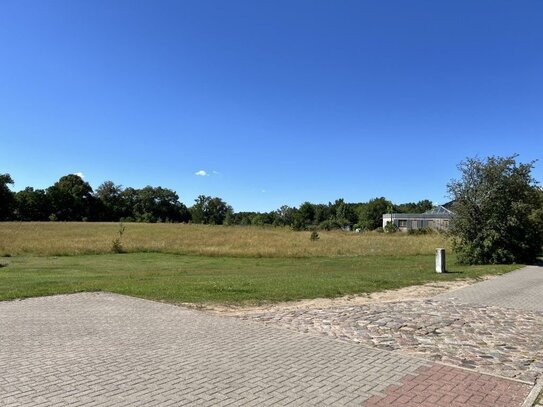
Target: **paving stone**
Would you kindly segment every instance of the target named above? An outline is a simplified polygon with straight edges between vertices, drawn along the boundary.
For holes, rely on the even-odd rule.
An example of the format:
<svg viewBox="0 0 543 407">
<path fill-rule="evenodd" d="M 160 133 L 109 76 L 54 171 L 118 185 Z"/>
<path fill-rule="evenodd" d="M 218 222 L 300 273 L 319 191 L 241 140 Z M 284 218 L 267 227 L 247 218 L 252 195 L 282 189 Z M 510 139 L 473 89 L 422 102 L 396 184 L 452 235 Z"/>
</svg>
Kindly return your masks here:
<svg viewBox="0 0 543 407">
<path fill-rule="evenodd" d="M 531 390 L 531 386 L 522 383 L 487 375 L 483 375 L 439 364 L 435 364 L 429 367 L 422 367 L 413 375 L 406 376 L 403 380 L 401 385 L 392 385 L 384 391 L 384 396 L 374 396 L 362 403 L 363 407 L 388 407 L 392 406 L 415 407 L 448 407 L 453 406 L 464 407 L 468 406 L 489 407 L 503 407 L 520 406 Z"/>
<path fill-rule="evenodd" d="M 488 280 L 460 289 L 444 293 L 433 298 L 438 299 L 453 300 L 457 302 L 512 308 L 535 311 L 543 311 L 543 271 L 543 267 L 537 266 L 528 266 L 493 279 Z"/>
<path fill-rule="evenodd" d="M 533 383 L 543 372 L 543 313 L 539 312 L 470 304 L 461 304 L 440 300 L 419 300 L 415 301 L 400 301 L 321 309 L 302 309 L 248 314 L 240 317 L 301 332 L 318 334 L 374 347 L 379 349 L 405 352 L 445 363 Z"/>
<path fill-rule="evenodd" d="M 336 341 L 329 338 L 299 334 L 236 319 L 207 314 L 170 305 L 107 293 L 84 293 L 80 294 L 46 297 L 0 303 L 0 399 L 12 406 L 105 405 L 261 405 L 358 405 L 374 395 L 380 395 L 391 384 L 398 383 L 408 374 L 430 364 L 424 360 Z"/>
</svg>

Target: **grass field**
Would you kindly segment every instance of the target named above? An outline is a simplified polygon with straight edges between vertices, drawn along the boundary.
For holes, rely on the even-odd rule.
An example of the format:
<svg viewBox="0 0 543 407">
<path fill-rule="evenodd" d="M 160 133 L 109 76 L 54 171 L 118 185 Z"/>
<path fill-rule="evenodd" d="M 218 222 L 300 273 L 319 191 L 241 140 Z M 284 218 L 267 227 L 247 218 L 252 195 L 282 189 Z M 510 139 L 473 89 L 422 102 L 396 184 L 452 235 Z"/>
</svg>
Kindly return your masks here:
<svg viewBox="0 0 543 407">
<path fill-rule="evenodd" d="M 411 236 L 403 234 L 388 235 L 375 233 L 361 234 L 338 232 L 322 232 L 318 241 L 310 241 L 309 233 L 278 229 L 159 224 L 127 224 L 122 244 L 129 253 L 111 254 L 111 243 L 118 229 L 118 224 L 68 223 L 0 223 L 0 285 L 0 300 L 85 291 L 108 291 L 157 300 L 174 302 L 251 304 L 372 292 L 435 281 L 444 281 L 507 272 L 520 266 L 456 266 L 453 256 L 449 256 L 447 274 L 434 273 L 434 252 L 436 247 L 449 247 L 446 237 L 439 235 Z"/>
<path fill-rule="evenodd" d="M 437 234 L 414 236 L 400 233 L 386 234 L 373 232 L 360 234 L 340 231 L 319 232 L 320 240 L 314 241 L 309 240 L 310 232 L 297 232 L 284 228 L 235 227 L 180 224 L 159 224 L 127 223 L 122 241 L 124 249 L 128 252 L 155 252 L 175 254 L 190 254 L 212 256 L 257 257 L 289 257 L 384 256 L 393 255 L 404 256 L 433 254 L 436 247 L 450 248 L 449 242 L 443 235 Z M 112 239 L 117 237 L 119 225 L 114 223 L 6 222 L 0 224 L 0 256 L 4 254 L 19 255 L 23 254 L 42 255 L 70 255 L 111 253 Z"/>
</svg>

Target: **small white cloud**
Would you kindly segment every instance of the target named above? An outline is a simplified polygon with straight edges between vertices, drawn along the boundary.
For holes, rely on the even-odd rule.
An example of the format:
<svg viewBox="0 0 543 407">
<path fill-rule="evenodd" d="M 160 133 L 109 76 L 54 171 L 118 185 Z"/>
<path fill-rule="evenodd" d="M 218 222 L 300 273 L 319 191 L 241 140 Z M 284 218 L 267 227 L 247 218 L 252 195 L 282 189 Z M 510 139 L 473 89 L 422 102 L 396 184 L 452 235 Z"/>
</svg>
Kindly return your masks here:
<svg viewBox="0 0 543 407">
<path fill-rule="evenodd" d="M 83 173 L 81 172 L 75 172 L 77 173 L 73 173 L 73 175 L 76 175 L 80 177 L 80 178 L 84 178 L 85 177 Z"/>
<path fill-rule="evenodd" d="M 213 170 L 212 173 L 216 175 L 220 175 L 221 173 L 215 170 Z"/>
<path fill-rule="evenodd" d="M 203 177 L 208 176 L 208 173 L 204 170 L 200 170 L 195 173 L 196 176 L 200 176 Z"/>
</svg>

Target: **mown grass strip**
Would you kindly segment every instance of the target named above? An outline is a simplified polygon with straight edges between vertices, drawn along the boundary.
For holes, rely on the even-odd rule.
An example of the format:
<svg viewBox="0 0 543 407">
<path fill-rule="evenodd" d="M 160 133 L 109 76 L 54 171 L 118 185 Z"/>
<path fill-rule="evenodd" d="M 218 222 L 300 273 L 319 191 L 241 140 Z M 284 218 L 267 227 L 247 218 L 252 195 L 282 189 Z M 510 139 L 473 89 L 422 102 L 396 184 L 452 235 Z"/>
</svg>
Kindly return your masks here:
<svg viewBox="0 0 543 407">
<path fill-rule="evenodd" d="M 486 274 L 499 274 L 513 270 L 520 265 L 474 266 L 455 265 L 453 255 L 449 260 L 449 273 L 439 274 L 434 272 L 433 255 L 394 256 L 321 257 L 313 258 L 255 258 L 213 257 L 151 253 L 130 253 L 124 254 L 90 255 L 53 257 L 19 256 L 2 259 L 4 267 L 0 268 L 0 300 L 86 291 L 105 291 L 170 302 L 253 304 L 310 298 L 333 297 L 359 293 L 367 293 L 436 281 L 445 281 L 463 278 L 476 278 Z"/>
</svg>

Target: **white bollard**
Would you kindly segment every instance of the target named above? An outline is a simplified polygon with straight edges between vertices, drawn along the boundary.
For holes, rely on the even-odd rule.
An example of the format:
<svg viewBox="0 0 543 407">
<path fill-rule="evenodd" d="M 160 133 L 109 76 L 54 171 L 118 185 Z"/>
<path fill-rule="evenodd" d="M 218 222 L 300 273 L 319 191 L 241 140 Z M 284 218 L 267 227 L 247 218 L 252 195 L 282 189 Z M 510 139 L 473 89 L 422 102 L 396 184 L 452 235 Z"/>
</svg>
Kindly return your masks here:
<svg viewBox="0 0 543 407">
<path fill-rule="evenodd" d="M 435 265 L 435 271 L 438 273 L 442 273 L 446 272 L 446 266 L 445 249 L 443 248 L 437 248 L 436 250 Z"/>
</svg>

